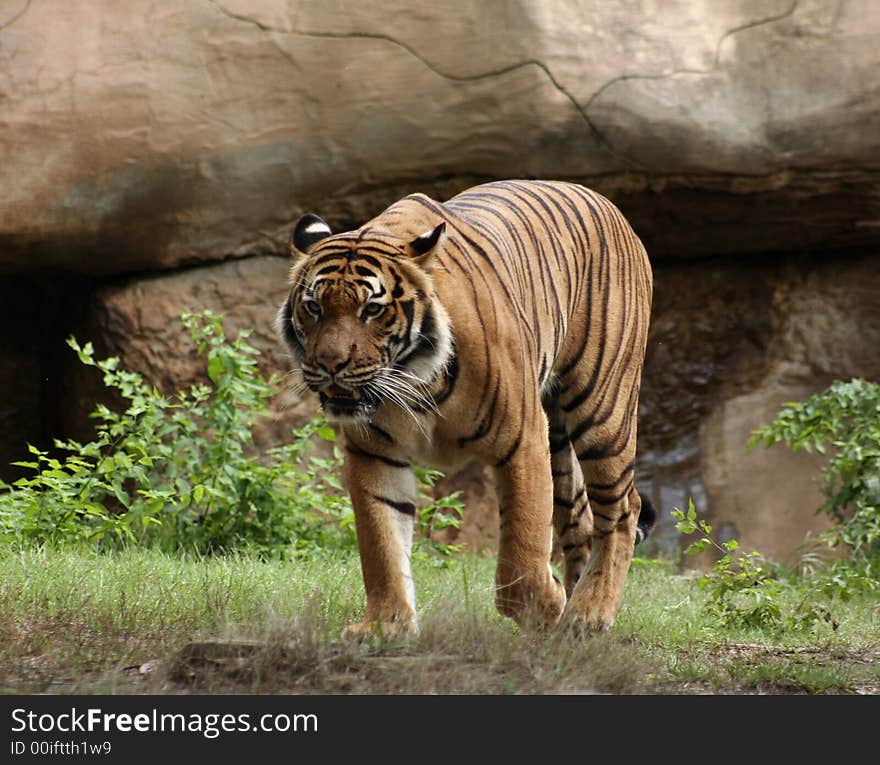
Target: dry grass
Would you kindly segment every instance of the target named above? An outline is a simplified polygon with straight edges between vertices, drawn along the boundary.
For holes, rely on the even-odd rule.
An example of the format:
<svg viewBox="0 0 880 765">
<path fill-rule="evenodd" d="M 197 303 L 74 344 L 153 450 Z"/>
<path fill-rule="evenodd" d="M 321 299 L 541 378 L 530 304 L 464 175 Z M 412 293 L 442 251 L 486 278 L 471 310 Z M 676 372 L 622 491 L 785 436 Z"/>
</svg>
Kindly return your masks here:
<svg viewBox="0 0 880 765">
<path fill-rule="evenodd" d="M 875 693 L 880 692 L 878 612 L 868 604 L 841 604 L 840 630 L 770 641 L 759 635 L 710 633 L 701 617 L 694 583 L 665 566 L 643 564 L 631 570 L 623 614 L 612 632 L 590 638 L 552 631 L 544 635 L 522 630 L 493 611 L 492 560 L 464 556 L 443 569 L 423 560 L 415 569 L 422 599 L 420 635 L 405 641 L 350 646 L 337 639 L 344 624 L 360 616 L 363 595 L 356 558 L 301 562 L 264 562 L 247 557 L 187 561 L 140 550 L 103 557 L 78 551 L 46 551 L 0 554 L 0 687 L 6 693 L 288 693 L 292 694 Z"/>
<path fill-rule="evenodd" d="M 590 639 L 554 633 L 546 635 L 520 633 L 514 625 L 498 618 L 469 618 L 453 602 L 436 604 L 422 624 L 419 635 L 406 641 L 353 645 L 327 639 L 327 625 L 321 624 L 316 607 L 288 625 L 276 625 L 261 639 L 212 641 L 188 645 L 169 666 L 169 678 L 205 693 L 234 688 L 251 692 L 390 694 L 628 693 L 638 690 L 640 679 L 646 676 L 644 659 L 630 641 L 607 634 Z"/>
</svg>

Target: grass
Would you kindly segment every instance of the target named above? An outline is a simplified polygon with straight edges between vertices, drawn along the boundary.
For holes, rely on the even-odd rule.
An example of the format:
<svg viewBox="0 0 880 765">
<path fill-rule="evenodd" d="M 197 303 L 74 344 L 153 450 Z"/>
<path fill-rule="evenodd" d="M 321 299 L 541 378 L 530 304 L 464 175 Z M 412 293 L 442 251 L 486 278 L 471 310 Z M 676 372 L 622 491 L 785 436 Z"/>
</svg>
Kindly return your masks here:
<svg viewBox="0 0 880 765">
<path fill-rule="evenodd" d="M 358 560 L 354 555 L 291 562 L 265 561 L 246 555 L 189 559 L 137 548 L 103 555 L 77 548 L 0 551 L 0 690 L 6 693 L 450 693 L 531 694 L 554 693 L 880 693 L 880 609 L 866 599 L 831 603 L 838 629 L 823 624 L 811 631 L 769 636 L 755 630 L 723 630 L 709 625 L 701 611 L 703 596 L 692 579 L 665 562 L 637 558 L 629 575 L 624 607 L 612 631 L 585 640 L 554 631 L 544 635 L 525 633 L 493 610 L 493 559 L 461 555 L 443 569 L 430 559 L 415 562 L 422 631 L 405 643 L 365 647 L 345 645 L 337 639 L 344 625 L 361 617 L 364 599 Z"/>
</svg>

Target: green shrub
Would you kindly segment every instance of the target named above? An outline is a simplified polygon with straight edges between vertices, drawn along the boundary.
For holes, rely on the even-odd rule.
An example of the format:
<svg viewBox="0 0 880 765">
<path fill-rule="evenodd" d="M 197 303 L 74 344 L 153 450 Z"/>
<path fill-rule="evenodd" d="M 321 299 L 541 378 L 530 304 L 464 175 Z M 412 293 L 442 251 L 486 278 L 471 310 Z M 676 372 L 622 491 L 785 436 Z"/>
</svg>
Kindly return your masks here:
<svg viewBox="0 0 880 765">
<path fill-rule="evenodd" d="M 417 540 L 413 551 L 415 556 L 432 562 L 438 566 L 445 566 L 452 555 L 460 551 L 460 546 L 441 542 L 435 538 L 435 533 L 440 533 L 447 529 L 456 529 L 460 527 L 464 509 L 463 503 L 460 498 L 461 491 L 456 491 L 449 495 L 436 498 L 430 490 L 434 488 L 436 481 L 444 475 L 441 471 L 416 467 L 415 474 L 420 488 L 419 495 L 421 506 L 417 508 L 415 527 Z"/>
<path fill-rule="evenodd" d="M 758 629 L 772 633 L 815 630 L 824 625 L 836 630 L 839 624 L 831 610 L 835 600 L 847 601 L 857 596 L 870 594 L 879 590 L 877 559 L 857 555 L 845 560 L 827 561 L 810 553 L 804 555 L 796 573 L 766 558 L 756 551 L 740 552 L 737 539 L 721 542 L 712 537 L 712 525 L 697 515 L 693 501 L 689 499 L 686 512 L 676 507 L 670 514 L 677 521 L 676 529 L 686 536 L 697 534 L 697 539 L 684 550 L 684 555 L 695 555 L 712 548 L 719 556 L 711 568 L 697 579 L 697 586 L 707 594 L 703 609 L 710 620 L 708 624 L 728 629 Z"/>
<path fill-rule="evenodd" d="M 258 351 L 246 342 L 249 333 L 243 330 L 235 341 L 227 341 L 218 315 L 208 312 L 183 314 L 182 321 L 204 361 L 210 384 L 197 384 L 168 398 L 136 373 L 120 369 L 118 357 L 96 361 L 91 343 L 81 347 L 73 338 L 67 340 L 83 364 L 100 369 L 105 385 L 127 403 L 121 414 L 100 403 L 91 416 L 97 421 L 95 439 L 85 444 L 72 440 L 55 440 L 56 455 L 29 445 L 32 460 L 14 463 L 33 472 L 10 485 L 0 481 L 0 541 L 34 543 L 82 541 L 107 548 L 135 542 L 174 551 L 184 549 L 207 553 L 245 547 L 269 555 L 307 555 L 323 549 L 356 549 L 352 508 L 338 477 L 341 458 L 335 446 L 329 458 L 313 453 L 316 440 L 335 442 L 335 432 L 319 418 L 294 431 L 289 443 L 254 455 L 252 429 L 266 412 L 266 401 L 278 391 L 275 379 L 264 380 L 257 368 Z M 420 516 L 422 530 L 436 522 L 456 524 L 456 519 L 439 511 L 456 503 L 454 496 L 430 505 Z M 428 541 L 430 551 L 448 554 L 452 549 Z"/>
<path fill-rule="evenodd" d="M 825 501 L 817 511 L 827 513 L 836 523 L 824 539 L 831 545 L 844 544 L 851 554 L 866 559 L 876 558 L 880 553 L 880 384 L 859 379 L 835 382 L 825 391 L 800 402 L 787 403 L 773 422 L 756 431 L 749 443 L 751 447 L 762 442 L 768 447 L 781 441 L 794 451 L 802 449 L 830 455 L 822 472 L 821 485 Z"/>
<path fill-rule="evenodd" d="M 676 521 L 676 529 L 685 535 L 698 534 L 698 538 L 685 549 L 685 554 L 698 554 L 712 547 L 721 555 L 708 572 L 704 574 L 697 581 L 698 586 L 707 592 L 706 612 L 717 623 L 726 628 L 736 627 L 768 629 L 777 629 L 783 623 L 783 614 L 779 601 L 781 586 L 757 551 L 736 555 L 739 545 L 737 539 L 720 543 L 711 536 L 712 526 L 697 516 L 693 501 L 689 500 L 687 512 L 674 508 L 671 514 Z"/>
</svg>

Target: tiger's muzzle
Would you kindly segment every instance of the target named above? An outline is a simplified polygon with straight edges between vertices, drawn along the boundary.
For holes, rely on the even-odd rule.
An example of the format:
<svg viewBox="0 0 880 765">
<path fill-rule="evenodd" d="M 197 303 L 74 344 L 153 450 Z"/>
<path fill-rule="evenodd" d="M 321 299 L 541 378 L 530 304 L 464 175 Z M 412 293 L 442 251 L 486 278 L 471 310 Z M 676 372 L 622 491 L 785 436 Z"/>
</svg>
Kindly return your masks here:
<svg viewBox="0 0 880 765">
<path fill-rule="evenodd" d="M 334 419 L 362 419 L 369 418 L 378 408 L 381 402 L 377 395 L 367 388 L 344 389 L 336 385 L 331 385 L 319 391 L 321 405 L 327 415 Z"/>
</svg>

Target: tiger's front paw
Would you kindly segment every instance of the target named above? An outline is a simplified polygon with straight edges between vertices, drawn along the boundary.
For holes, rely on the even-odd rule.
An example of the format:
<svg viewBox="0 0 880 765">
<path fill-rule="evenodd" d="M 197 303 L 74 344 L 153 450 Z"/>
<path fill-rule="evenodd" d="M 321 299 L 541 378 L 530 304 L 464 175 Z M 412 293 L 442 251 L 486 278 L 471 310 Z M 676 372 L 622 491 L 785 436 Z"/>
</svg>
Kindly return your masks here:
<svg viewBox="0 0 880 765">
<path fill-rule="evenodd" d="M 574 615 L 567 613 L 564 615 L 559 624 L 560 628 L 574 635 L 585 637 L 608 631 L 613 625 L 615 620 L 614 616 L 597 613 L 579 614 Z"/>
<path fill-rule="evenodd" d="M 562 624 L 580 634 L 585 635 L 604 632 L 608 630 L 613 626 L 621 604 L 612 597 L 600 597 L 585 588 L 581 590 L 576 590 L 566 607 L 562 620 Z"/>
<path fill-rule="evenodd" d="M 565 590 L 561 583 L 549 572 L 545 581 L 540 584 L 529 587 L 527 582 L 520 580 L 507 585 L 497 585 L 495 601 L 497 610 L 503 615 L 510 617 L 523 627 L 540 631 L 552 628 L 560 619 L 566 604 Z"/>
<path fill-rule="evenodd" d="M 375 620 L 367 620 L 348 625 L 342 632 L 342 639 L 347 642 L 392 641 L 400 640 L 416 634 L 418 630 L 414 619 L 406 620 L 385 621 Z"/>
</svg>

